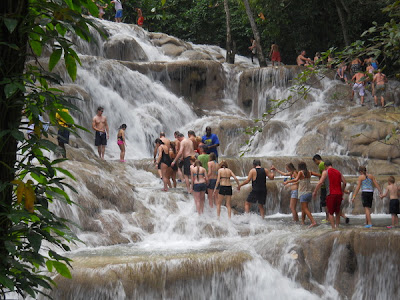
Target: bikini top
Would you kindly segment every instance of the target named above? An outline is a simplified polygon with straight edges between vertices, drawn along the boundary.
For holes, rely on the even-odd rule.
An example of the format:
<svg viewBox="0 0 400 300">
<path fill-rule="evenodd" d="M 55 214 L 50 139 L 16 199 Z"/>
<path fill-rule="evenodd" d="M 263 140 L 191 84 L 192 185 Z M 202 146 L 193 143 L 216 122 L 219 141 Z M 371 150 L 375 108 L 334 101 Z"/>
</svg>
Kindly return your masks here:
<svg viewBox="0 0 400 300">
<path fill-rule="evenodd" d="M 205 173 L 201 173 L 199 174 L 195 173 L 192 175 L 196 176 L 200 176 L 199 175 L 205 176 Z"/>
<path fill-rule="evenodd" d="M 123 141 L 123 139 L 122 135 L 117 137 L 120 141 Z"/>
</svg>

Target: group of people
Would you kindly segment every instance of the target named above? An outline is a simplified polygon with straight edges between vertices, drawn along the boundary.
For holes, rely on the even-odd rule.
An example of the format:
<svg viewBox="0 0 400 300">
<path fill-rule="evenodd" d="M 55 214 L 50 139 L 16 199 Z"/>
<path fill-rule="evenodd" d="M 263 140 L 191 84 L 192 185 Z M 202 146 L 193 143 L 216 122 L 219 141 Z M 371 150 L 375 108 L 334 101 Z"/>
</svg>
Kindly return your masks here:
<svg viewBox="0 0 400 300">
<path fill-rule="evenodd" d="M 275 64 L 280 65 L 281 63 L 281 57 L 279 49 L 279 46 L 274 42 L 272 42 L 271 48 L 268 56 L 270 59 L 273 67 Z M 254 57 L 257 53 L 257 44 L 255 39 L 254 38 L 250 38 L 251 45 L 248 47 L 250 51 L 251 55 L 251 59 L 252 63 L 254 63 L 253 59 Z"/>
<path fill-rule="evenodd" d="M 123 12 L 122 0 L 113 0 L 109 2 L 113 4 L 114 4 L 115 10 L 116 11 L 115 16 L 115 22 L 119 23 L 122 22 Z M 99 3 L 94 0 L 92 0 L 96 5 L 98 7 L 99 13 L 99 18 L 102 20 L 105 13 L 105 9 L 109 6 L 106 4 Z M 139 7 L 134 9 L 136 11 L 137 15 L 137 25 L 142 27 L 144 23 L 144 19 L 142 11 Z"/>
</svg>

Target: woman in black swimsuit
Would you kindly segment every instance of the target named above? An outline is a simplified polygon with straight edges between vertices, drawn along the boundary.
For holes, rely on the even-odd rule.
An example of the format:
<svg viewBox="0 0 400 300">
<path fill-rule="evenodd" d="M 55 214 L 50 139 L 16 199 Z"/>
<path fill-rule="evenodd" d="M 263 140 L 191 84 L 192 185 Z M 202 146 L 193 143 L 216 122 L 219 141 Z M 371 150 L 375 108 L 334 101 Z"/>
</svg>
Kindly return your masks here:
<svg viewBox="0 0 400 300">
<path fill-rule="evenodd" d="M 125 139 L 125 131 L 127 127 L 127 125 L 126 124 L 122 124 L 119 129 L 118 131 L 117 138 L 117 143 L 121 151 L 120 154 L 120 162 L 125 162 L 124 158 L 125 156 L 125 150 L 126 146 Z"/>
<path fill-rule="evenodd" d="M 195 166 L 191 168 L 191 178 L 192 186 L 191 191 L 194 197 L 197 212 L 200 216 L 202 214 L 204 210 L 205 196 L 205 192 L 207 188 L 207 183 L 208 179 L 206 169 L 202 167 L 201 161 L 197 160 L 196 160 L 194 165 Z"/>
<path fill-rule="evenodd" d="M 161 139 L 157 138 L 155 141 L 155 143 L 158 148 L 158 157 L 156 163 L 156 165 L 160 164 L 161 174 L 162 172 L 162 178 L 164 185 L 163 191 L 168 191 L 168 185 L 170 185 L 170 183 L 169 179 L 167 175 L 167 170 L 171 165 L 171 160 L 169 154 L 169 150 L 167 146 L 165 145 Z"/>
<path fill-rule="evenodd" d="M 220 217 L 221 205 L 225 197 L 226 200 L 226 206 L 228 210 L 228 217 L 231 218 L 231 203 L 230 203 L 232 195 L 232 187 L 230 182 L 230 178 L 233 177 L 239 186 L 239 182 L 235 175 L 228 167 L 228 163 L 224 160 L 219 164 L 220 169 L 218 171 L 218 175 L 216 185 L 214 189 L 214 194 L 219 184 L 219 192 L 216 205 L 217 205 L 217 214 L 218 218 Z"/>
</svg>

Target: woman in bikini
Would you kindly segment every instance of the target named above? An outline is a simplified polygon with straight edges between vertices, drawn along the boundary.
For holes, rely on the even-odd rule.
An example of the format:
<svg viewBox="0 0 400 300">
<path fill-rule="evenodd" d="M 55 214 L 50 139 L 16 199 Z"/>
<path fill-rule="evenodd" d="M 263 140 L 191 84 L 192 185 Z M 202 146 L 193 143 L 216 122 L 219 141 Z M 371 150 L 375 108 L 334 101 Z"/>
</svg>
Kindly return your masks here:
<svg viewBox="0 0 400 300">
<path fill-rule="evenodd" d="M 217 204 L 217 214 L 218 218 L 220 217 L 221 205 L 225 197 L 226 200 L 226 206 L 228 210 L 228 217 L 231 218 L 231 206 L 232 188 L 230 178 L 233 177 L 237 183 L 238 187 L 240 183 L 237 178 L 233 172 L 228 168 L 228 163 L 224 160 L 220 163 L 219 167 L 216 185 L 214 189 L 214 194 L 216 191 L 216 189 L 219 184 L 219 191 L 216 206 Z"/>
<path fill-rule="evenodd" d="M 170 185 L 170 183 L 169 179 L 167 175 L 167 170 L 171 165 L 171 159 L 169 156 L 169 150 L 168 148 L 159 137 L 155 141 L 155 143 L 158 148 L 158 157 L 156 162 L 156 166 L 160 164 L 161 174 L 162 172 L 162 178 L 164 185 L 163 191 L 168 191 L 168 185 Z"/>
<path fill-rule="evenodd" d="M 312 194 L 313 188 L 312 190 L 311 184 L 310 177 L 311 179 L 311 174 L 308 170 L 305 162 L 300 162 L 298 165 L 298 173 L 296 178 L 288 181 L 284 182 L 284 186 L 290 183 L 298 183 L 298 195 L 300 200 L 302 212 L 302 224 L 304 225 L 306 215 L 311 221 L 309 228 L 316 226 L 317 224 L 312 215 L 309 209 L 308 204 L 312 198 Z"/>
<path fill-rule="evenodd" d="M 366 223 L 365 227 L 368 228 L 372 227 L 371 212 L 372 205 L 373 199 L 374 185 L 378 190 L 381 195 L 382 193 L 381 188 L 372 174 L 368 174 L 365 166 L 359 166 L 358 170 L 360 174 L 358 178 L 357 186 L 353 194 L 351 201 L 354 202 L 356 196 L 361 188 L 361 193 L 362 191 L 361 197 L 363 206 L 365 211 Z"/>
<path fill-rule="evenodd" d="M 213 208 L 215 202 L 215 198 L 214 189 L 216 186 L 218 171 L 218 164 L 216 160 L 216 156 L 213 152 L 209 154 L 208 169 L 208 184 L 207 189 L 209 204 L 210 207 Z"/>
<path fill-rule="evenodd" d="M 172 167 L 168 168 L 167 171 L 168 179 L 172 178 L 173 186 L 175 189 L 177 185 L 176 179 L 176 175 L 178 170 L 178 166 L 177 164 Z M 177 153 L 176 150 L 175 142 L 171 140 L 170 144 L 169 155 L 172 161 L 175 159 Z"/>
<path fill-rule="evenodd" d="M 202 167 L 200 160 L 196 160 L 194 164 L 194 166 L 191 170 L 191 183 L 192 181 L 191 193 L 193 193 L 194 198 L 197 212 L 200 216 L 202 214 L 204 210 L 205 194 L 207 187 L 207 183 L 208 179 L 207 177 L 207 173 L 204 167 Z"/>
<path fill-rule="evenodd" d="M 299 221 L 298 214 L 296 210 L 296 207 L 298 199 L 298 186 L 297 182 L 293 182 L 295 183 L 290 184 L 291 193 L 290 202 L 290 209 L 292 213 L 294 222 L 295 221 Z M 271 169 L 276 171 L 283 176 L 290 176 L 290 180 L 292 180 L 296 178 L 298 174 L 297 170 L 296 169 L 292 163 L 288 163 L 287 165 L 286 163 L 286 168 L 287 172 L 279 171 L 276 167 L 272 166 Z"/>
<path fill-rule="evenodd" d="M 127 127 L 127 125 L 126 124 L 122 124 L 119 128 L 117 135 L 117 143 L 121 151 L 120 154 L 120 162 L 125 162 L 124 158 L 125 156 L 126 143 L 125 140 L 125 131 Z"/>
</svg>

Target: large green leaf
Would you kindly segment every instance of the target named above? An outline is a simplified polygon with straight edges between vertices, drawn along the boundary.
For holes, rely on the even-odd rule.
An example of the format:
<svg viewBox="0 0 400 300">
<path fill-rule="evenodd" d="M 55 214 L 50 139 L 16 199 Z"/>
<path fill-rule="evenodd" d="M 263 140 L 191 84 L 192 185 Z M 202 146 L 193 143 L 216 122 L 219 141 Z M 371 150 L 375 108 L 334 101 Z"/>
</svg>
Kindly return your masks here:
<svg viewBox="0 0 400 300">
<path fill-rule="evenodd" d="M 76 61 L 74 57 L 68 53 L 67 52 L 64 56 L 65 63 L 67 70 L 68 73 L 72 80 L 75 81 L 76 79 L 77 72 L 77 68 Z"/>
<path fill-rule="evenodd" d="M 55 50 L 54 50 L 50 57 L 49 62 L 49 70 L 52 71 L 60 59 L 62 54 L 62 49 L 57 49 Z"/>
<path fill-rule="evenodd" d="M 63 276 L 67 278 L 72 278 L 69 268 L 63 263 L 57 261 L 53 261 L 53 265 L 58 273 Z"/>
<path fill-rule="evenodd" d="M 6 26 L 10 34 L 11 33 L 12 33 L 18 24 L 18 20 L 14 19 L 7 18 L 3 18 L 4 23 Z"/>
</svg>

